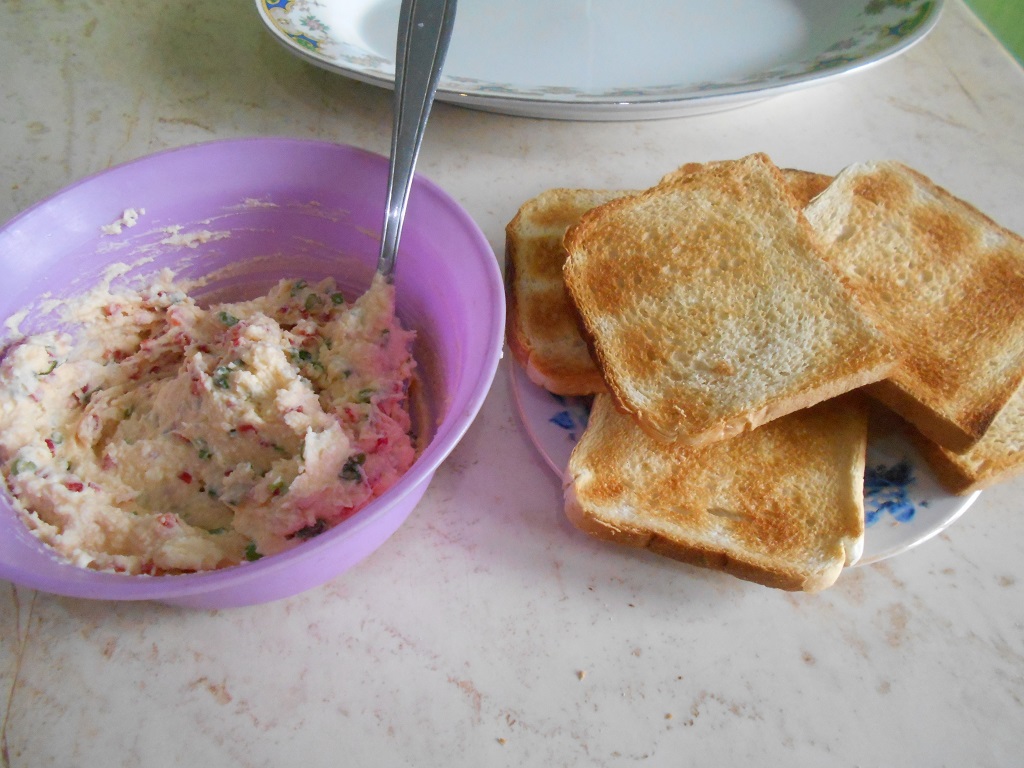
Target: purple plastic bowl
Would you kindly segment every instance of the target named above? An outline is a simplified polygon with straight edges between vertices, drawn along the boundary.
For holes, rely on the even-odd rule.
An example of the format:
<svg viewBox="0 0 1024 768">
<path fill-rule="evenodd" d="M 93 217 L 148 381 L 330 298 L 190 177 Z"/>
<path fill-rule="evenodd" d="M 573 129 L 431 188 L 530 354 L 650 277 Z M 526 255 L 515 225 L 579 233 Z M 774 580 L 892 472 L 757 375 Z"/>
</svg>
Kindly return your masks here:
<svg viewBox="0 0 1024 768">
<path fill-rule="evenodd" d="M 14 218 L 0 232 L 0 268 L 4 273 L 0 319 L 31 308 L 19 326 L 25 334 L 52 327 L 57 320 L 39 307 L 41 299 L 74 296 L 98 283 L 113 263 L 137 263 L 123 280 L 169 267 L 187 278 L 227 271 L 207 289 L 222 299 L 257 294 L 284 276 L 316 279 L 332 275 L 350 296 L 367 288 L 377 261 L 388 159 L 352 147 L 330 143 L 274 138 L 215 141 L 159 153 L 106 171 L 71 186 Z M 67 596 L 113 600 L 154 600 L 177 605 L 216 608 L 256 604 L 293 595 L 331 580 L 373 552 L 402 524 L 425 491 L 435 471 L 468 429 L 489 390 L 501 353 L 505 309 L 501 273 L 489 244 L 466 212 L 436 185 L 417 177 L 411 191 L 395 278 L 399 316 L 418 336 L 415 349 L 430 419 L 423 427 L 431 437 L 413 467 L 394 487 L 347 521 L 285 553 L 215 572 L 159 577 L 131 576 L 85 570 L 62 561 L 30 534 L 5 494 L 0 499 L 0 578 L 35 589 Z M 136 225 L 117 234 L 103 233 L 127 208 L 142 212 Z"/>
</svg>

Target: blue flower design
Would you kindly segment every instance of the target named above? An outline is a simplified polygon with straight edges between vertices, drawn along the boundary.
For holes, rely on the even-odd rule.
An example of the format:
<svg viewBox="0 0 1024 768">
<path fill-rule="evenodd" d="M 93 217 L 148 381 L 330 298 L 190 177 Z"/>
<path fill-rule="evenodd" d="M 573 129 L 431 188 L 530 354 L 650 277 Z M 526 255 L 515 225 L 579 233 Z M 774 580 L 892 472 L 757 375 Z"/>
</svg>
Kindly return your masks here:
<svg viewBox="0 0 1024 768">
<path fill-rule="evenodd" d="M 565 431 L 569 440 L 576 442 L 586 427 L 589 420 L 590 403 L 589 399 L 574 397 L 565 397 L 557 395 L 551 395 L 560 408 L 548 420 Z"/>
<path fill-rule="evenodd" d="M 916 481 L 911 463 L 905 458 L 891 466 L 880 464 L 866 469 L 864 489 L 865 495 L 865 525 L 869 527 L 877 523 L 885 514 L 889 514 L 897 523 L 906 523 L 912 521 L 916 513 L 916 508 L 910 497 L 910 488 Z"/>
<path fill-rule="evenodd" d="M 575 425 L 572 415 L 566 410 L 562 410 L 553 415 L 550 419 L 551 422 L 565 430 L 571 430 Z"/>
</svg>

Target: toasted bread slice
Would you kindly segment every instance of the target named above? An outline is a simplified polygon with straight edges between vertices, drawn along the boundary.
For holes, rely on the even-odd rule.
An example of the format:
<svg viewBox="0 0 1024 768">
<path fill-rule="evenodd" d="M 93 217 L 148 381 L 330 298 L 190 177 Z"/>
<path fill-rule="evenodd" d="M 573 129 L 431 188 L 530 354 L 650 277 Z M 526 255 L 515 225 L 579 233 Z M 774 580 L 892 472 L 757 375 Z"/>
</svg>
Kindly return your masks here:
<svg viewBox="0 0 1024 768">
<path fill-rule="evenodd" d="M 918 432 L 916 441 L 922 455 L 932 468 L 940 481 L 947 489 L 956 494 L 965 495 L 1024 473 L 1024 388 L 1012 397 L 1007 405 L 994 419 L 984 437 L 963 453 L 956 453 L 941 447 Z"/>
<path fill-rule="evenodd" d="M 566 229 L 577 221 L 587 210 L 628 193 L 621 191 L 575 189 L 551 189 L 524 203 L 506 227 L 506 282 L 508 293 L 507 340 L 511 351 L 533 382 L 556 394 L 567 395 L 585 395 L 605 390 L 604 382 L 578 329 L 576 314 L 566 294 L 562 271 L 565 255 L 562 242 Z"/>
<path fill-rule="evenodd" d="M 506 280 L 508 287 L 507 339 L 512 353 L 533 382 L 559 395 L 586 395 L 606 391 L 604 381 L 579 331 L 577 314 L 566 294 L 562 271 L 566 255 L 562 242 L 565 231 L 590 209 L 611 200 L 635 192 L 560 188 L 546 191 L 526 202 L 506 227 Z M 802 208 L 827 186 L 831 176 L 793 169 L 781 169 L 787 185 Z M 666 176 L 662 181 L 674 180 L 702 168 L 702 164 L 688 164 Z"/>
<path fill-rule="evenodd" d="M 765 155 L 752 155 L 740 160 L 713 163 L 680 179 L 590 210 L 566 234 L 565 280 L 610 391 L 620 408 L 634 416 L 642 428 L 656 438 L 699 445 L 721 440 L 886 376 L 896 360 L 888 341 L 853 304 L 834 270 L 821 259 L 818 247 L 779 171 Z"/>
<path fill-rule="evenodd" d="M 871 393 L 916 426 L 932 440 L 953 451 L 964 451 L 980 439 L 1024 379 L 1024 241 L 910 168 L 895 162 L 857 164 L 841 172 L 804 212 L 812 226 L 828 245 L 826 256 L 895 345 L 903 360 L 885 381 L 870 388 Z"/>
<path fill-rule="evenodd" d="M 867 436 L 867 409 L 861 396 L 850 394 L 778 419 L 754 431 L 700 449 L 665 443 L 646 435 L 631 418 L 616 410 L 609 395 L 596 396 L 588 426 L 571 455 L 564 482 L 566 514 L 578 528 L 600 538 L 653 551 L 691 564 L 721 570 L 750 581 L 787 590 L 817 591 L 833 584 L 844 566 L 854 564 L 863 551 L 864 519 L 863 487 Z"/>
</svg>

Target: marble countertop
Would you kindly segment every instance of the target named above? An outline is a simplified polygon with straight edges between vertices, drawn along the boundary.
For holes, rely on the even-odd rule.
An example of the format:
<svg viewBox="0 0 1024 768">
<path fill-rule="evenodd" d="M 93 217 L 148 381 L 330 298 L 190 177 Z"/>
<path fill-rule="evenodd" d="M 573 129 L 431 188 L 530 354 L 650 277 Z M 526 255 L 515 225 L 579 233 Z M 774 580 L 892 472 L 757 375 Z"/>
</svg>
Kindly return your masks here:
<svg viewBox="0 0 1024 768">
<path fill-rule="evenodd" d="M 273 604 L 222 611 L 192 611 L 151 604 L 110 604 L 61 598 L 0 583 L 0 766 L 571 765 L 1007 766 L 1024 763 L 1024 478 L 986 491 L 953 527 L 907 554 L 845 572 L 834 587 L 817 595 L 790 594 L 588 539 L 562 515 L 560 484 L 533 448 L 512 404 L 506 355 L 481 414 L 404 527 L 366 562 L 321 588 Z M 641 187 L 684 162 L 768 152 L 779 165 L 831 173 L 856 160 L 894 158 L 914 166 L 1012 229 L 1023 232 L 1024 72 L 957 0 L 950 0 L 934 33 L 904 55 L 862 72 L 733 111 L 648 122 L 582 123 L 508 117 L 437 104 L 417 169 L 465 205 L 502 259 L 504 226 L 523 200 L 550 186 Z M 313 68 L 272 41 L 248 1 L 146 3 L 112 0 L 45 4 L 6 0 L 0 8 L 0 59 L 4 72 L 0 116 L 0 221 L 83 176 L 157 150 L 226 136 L 281 135 L 337 140 L 387 154 L 390 128 L 390 93 Z"/>
</svg>

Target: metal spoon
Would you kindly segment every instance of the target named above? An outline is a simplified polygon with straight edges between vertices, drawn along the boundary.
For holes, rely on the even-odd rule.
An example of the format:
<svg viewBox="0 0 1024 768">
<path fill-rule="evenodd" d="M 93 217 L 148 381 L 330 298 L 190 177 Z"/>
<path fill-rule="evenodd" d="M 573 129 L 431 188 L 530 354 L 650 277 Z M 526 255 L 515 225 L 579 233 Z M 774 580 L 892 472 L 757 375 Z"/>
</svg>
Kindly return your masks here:
<svg viewBox="0 0 1024 768">
<path fill-rule="evenodd" d="M 407 202 L 417 158 L 450 39 L 456 11 L 456 0 L 402 0 L 397 38 L 393 128 L 384 225 L 377 271 L 390 281 L 393 277 L 397 253 Z"/>
</svg>

